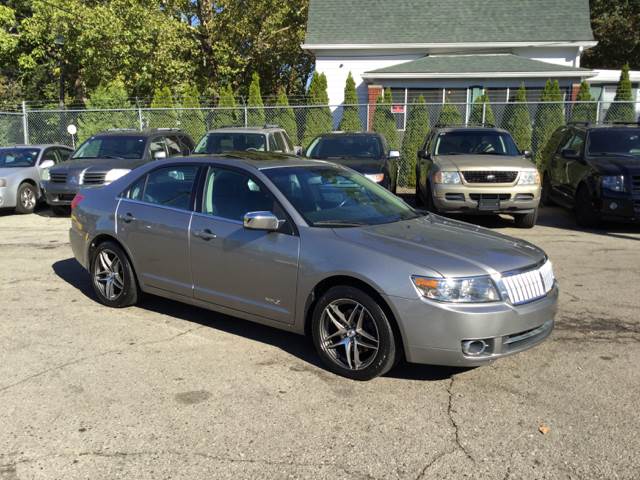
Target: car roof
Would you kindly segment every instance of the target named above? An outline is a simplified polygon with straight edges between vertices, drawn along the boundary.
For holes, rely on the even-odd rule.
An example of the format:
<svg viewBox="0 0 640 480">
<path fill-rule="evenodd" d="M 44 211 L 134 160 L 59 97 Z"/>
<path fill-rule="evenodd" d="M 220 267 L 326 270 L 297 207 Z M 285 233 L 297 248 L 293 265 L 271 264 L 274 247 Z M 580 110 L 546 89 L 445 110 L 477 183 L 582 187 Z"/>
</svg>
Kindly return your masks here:
<svg viewBox="0 0 640 480">
<path fill-rule="evenodd" d="M 183 161 L 191 159 L 195 160 L 216 162 L 226 164 L 231 166 L 236 165 L 243 165 L 257 170 L 261 170 L 274 168 L 295 167 L 326 166 L 332 163 L 322 160 L 308 159 L 292 155 L 270 152 L 250 152 L 242 151 L 240 152 L 230 152 L 222 154 L 210 155 L 211 154 L 193 155 L 179 159 Z"/>
<path fill-rule="evenodd" d="M 332 132 L 328 132 L 323 134 L 318 135 L 318 137 L 330 137 L 351 136 L 370 136 L 381 137 L 380 133 L 374 132 L 351 132 L 337 131 Z"/>
<path fill-rule="evenodd" d="M 272 126 L 254 127 L 250 126 L 248 127 L 224 127 L 208 131 L 207 134 L 214 133 L 266 133 L 278 131 L 283 131 L 284 129 L 280 127 L 276 126 Z"/>
<path fill-rule="evenodd" d="M 640 128 L 640 122 L 620 122 L 602 123 L 580 122 L 571 122 L 567 125 L 570 127 L 573 127 L 577 129 L 588 130 L 614 129 Z"/>
<path fill-rule="evenodd" d="M 91 137 L 102 136 L 141 136 L 146 137 L 154 135 L 159 134 L 175 133 L 186 134 L 183 130 L 175 128 L 158 128 L 154 129 L 146 129 L 141 131 L 134 129 L 112 129 L 96 133 Z"/>
<path fill-rule="evenodd" d="M 11 144 L 7 145 L 0 145 L 0 148 L 33 148 L 42 149 L 52 147 L 63 148 L 67 148 L 73 151 L 73 148 L 67 145 L 59 144 Z"/>
<path fill-rule="evenodd" d="M 436 126 L 435 129 L 441 132 L 447 133 L 452 132 L 461 131 L 484 132 L 492 132 L 509 133 L 507 130 L 493 126 L 469 125 L 467 126 L 463 125 L 458 126 Z"/>
</svg>

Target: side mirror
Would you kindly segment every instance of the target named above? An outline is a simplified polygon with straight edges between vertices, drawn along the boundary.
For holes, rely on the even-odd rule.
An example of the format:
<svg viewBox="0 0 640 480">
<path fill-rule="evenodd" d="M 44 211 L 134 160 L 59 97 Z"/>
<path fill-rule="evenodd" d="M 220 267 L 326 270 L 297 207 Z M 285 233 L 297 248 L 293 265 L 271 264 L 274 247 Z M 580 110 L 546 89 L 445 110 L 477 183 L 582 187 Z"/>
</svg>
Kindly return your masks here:
<svg viewBox="0 0 640 480">
<path fill-rule="evenodd" d="M 428 151 L 421 151 L 423 150 L 417 152 L 418 159 L 419 158 L 420 158 L 428 160 L 431 158 L 430 153 L 429 155 Z"/>
<path fill-rule="evenodd" d="M 294 146 L 294 154 L 297 156 L 303 156 L 304 154 L 304 148 L 303 150 L 302 146 Z"/>
<path fill-rule="evenodd" d="M 391 150 L 389 153 L 389 159 L 396 159 L 400 158 L 400 152 L 395 150 Z"/>
<path fill-rule="evenodd" d="M 280 222 L 276 216 L 272 212 L 264 211 L 259 211 L 257 212 L 250 212 L 245 214 L 243 221 L 244 228 L 251 230 L 276 231 L 280 228 Z"/>
<path fill-rule="evenodd" d="M 580 157 L 579 153 L 575 150 L 571 149 L 563 149 L 561 153 L 562 157 L 566 159 L 571 159 L 576 160 L 580 158 Z"/>
<path fill-rule="evenodd" d="M 165 151 L 156 151 L 158 152 L 154 152 L 153 157 L 156 160 L 166 159 L 167 157 L 167 155 Z"/>
<path fill-rule="evenodd" d="M 531 151 L 527 150 L 524 150 L 522 153 L 524 157 L 528 159 L 532 159 L 533 156 Z"/>
<path fill-rule="evenodd" d="M 50 168 L 54 166 L 55 164 L 56 163 L 52 160 L 45 160 L 40 163 L 39 168 L 44 169 Z"/>
</svg>

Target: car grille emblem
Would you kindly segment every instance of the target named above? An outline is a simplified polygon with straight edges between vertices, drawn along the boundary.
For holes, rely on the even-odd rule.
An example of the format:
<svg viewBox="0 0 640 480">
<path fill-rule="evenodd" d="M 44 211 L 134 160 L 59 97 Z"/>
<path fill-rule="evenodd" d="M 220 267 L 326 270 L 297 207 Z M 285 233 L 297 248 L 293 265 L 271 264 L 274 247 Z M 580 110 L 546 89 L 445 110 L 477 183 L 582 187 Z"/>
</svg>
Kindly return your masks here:
<svg viewBox="0 0 640 480">
<path fill-rule="evenodd" d="M 492 174 L 490 174 L 486 176 L 486 179 L 489 180 L 495 180 L 496 176 Z"/>
<path fill-rule="evenodd" d="M 78 175 L 70 175 L 69 178 L 68 183 L 74 185 L 80 184 L 79 183 L 79 179 Z"/>
</svg>

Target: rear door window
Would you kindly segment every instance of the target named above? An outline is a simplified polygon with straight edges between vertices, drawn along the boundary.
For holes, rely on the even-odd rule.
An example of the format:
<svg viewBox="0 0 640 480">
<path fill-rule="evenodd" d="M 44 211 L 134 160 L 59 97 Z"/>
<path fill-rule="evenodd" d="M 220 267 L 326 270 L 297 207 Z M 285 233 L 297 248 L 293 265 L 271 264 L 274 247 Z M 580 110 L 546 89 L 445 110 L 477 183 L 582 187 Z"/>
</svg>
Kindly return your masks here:
<svg viewBox="0 0 640 480">
<path fill-rule="evenodd" d="M 176 156 L 180 156 L 184 154 L 183 153 L 177 136 L 170 136 L 165 138 L 166 142 L 168 157 Z"/>
<path fill-rule="evenodd" d="M 144 186 L 144 192 L 141 197 L 142 201 L 153 204 L 163 206 L 186 210 L 191 210 L 192 199 L 194 191 L 194 187 L 199 167 L 195 165 L 177 165 L 160 168 L 151 172 L 147 175 L 146 182 Z M 142 189 L 142 182 L 139 180 L 133 184 L 129 191 L 129 198 L 134 199 L 140 199 L 140 192 Z"/>
<path fill-rule="evenodd" d="M 151 140 L 149 144 L 149 150 L 151 158 L 154 159 L 157 152 L 164 152 L 166 153 L 164 137 L 156 137 Z"/>
<path fill-rule="evenodd" d="M 288 151 L 288 149 L 285 141 L 281 133 L 279 132 L 275 132 L 274 134 L 276 145 L 276 150 L 284 153 Z"/>
</svg>

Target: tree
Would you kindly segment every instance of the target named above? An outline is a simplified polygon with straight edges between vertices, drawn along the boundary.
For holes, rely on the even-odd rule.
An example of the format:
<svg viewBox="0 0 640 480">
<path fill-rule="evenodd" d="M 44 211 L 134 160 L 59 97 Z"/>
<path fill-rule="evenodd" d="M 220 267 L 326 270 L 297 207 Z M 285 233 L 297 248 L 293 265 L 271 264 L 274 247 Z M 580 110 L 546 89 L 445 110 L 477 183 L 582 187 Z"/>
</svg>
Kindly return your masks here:
<svg viewBox="0 0 640 480">
<path fill-rule="evenodd" d="M 213 114 L 213 128 L 218 128 L 236 126 L 240 123 L 239 117 L 241 113 L 235 108 L 236 106 L 235 96 L 232 87 L 228 85 L 221 88 L 219 99 L 217 106 L 219 109 L 215 110 Z"/>
<path fill-rule="evenodd" d="M 206 129 L 205 121 L 200 102 L 200 93 L 196 85 L 190 84 L 183 84 L 181 87 L 182 96 L 181 103 L 182 110 L 178 111 L 181 128 L 197 141 L 204 136 Z"/>
<path fill-rule="evenodd" d="M 458 125 L 463 123 L 462 115 L 460 111 L 457 106 L 449 103 L 444 103 L 437 122 L 440 125 Z"/>
<path fill-rule="evenodd" d="M 595 122 L 596 116 L 597 104 L 581 103 L 579 102 L 593 102 L 594 100 L 591 94 L 589 84 L 585 81 L 581 82 L 579 91 L 576 98 L 577 103 L 574 104 L 571 114 L 571 120 L 575 122 Z"/>
<path fill-rule="evenodd" d="M 155 90 L 154 96 L 150 105 L 151 110 L 146 111 L 148 127 L 151 128 L 174 128 L 179 125 L 177 113 L 175 107 L 173 95 L 169 87 L 166 86 Z"/>
<path fill-rule="evenodd" d="M 328 105 L 327 80 L 324 73 L 316 73 L 313 77 L 310 85 L 308 97 L 311 106 L 306 110 L 304 134 L 302 140 L 302 146 L 307 149 L 312 141 L 320 134 L 331 132 L 333 129 L 333 119 L 332 114 Z"/>
<path fill-rule="evenodd" d="M 278 92 L 275 111 L 274 122 L 279 126 L 285 130 L 293 142 L 298 143 L 298 128 L 295 114 L 289 103 L 286 92 L 282 86 Z"/>
<path fill-rule="evenodd" d="M 345 83 L 344 98 L 344 102 L 342 118 L 339 125 L 339 130 L 347 132 L 360 132 L 362 129 L 362 124 L 357 106 L 358 101 L 355 82 L 350 71 Z"/>
<path fill-rule="evenodd" d="M 407 127 L 403 138 L 401 151 L 402 167 L 400 172 L 401 176 L 400 182 L 402 185 L 415 186 L 416 181 L 415 170 L 418 149 L 420 150 L 425 141 L 430 129 L 430 122 L 428 108 L 422 95 L 420 95 L 416 101 L 408 107 Z"/>
<path fill-rule="evenodd" d="M 495 125 L 496 123 L 494 114 L 491 106 L 489 97 L 487 93 L 484 93 L 476 99 L 472 108 L 469 120 L 469 123 L 474 124 L 488 124 Z"/>
<path fill-rule="evenodd" d="M 397 125 L 395 117 L 392 111 L 392 94 L 390 89 L 386 89 L 377 99 L 375 112 L 373 122 L 373 131 L 384 136 L 391 150 L 398 150 L 399 146 L 399 142 Z"/>
<path fill-rule="evenodd" d="M 538 166 L 543 166 L 545 155 L 545 148 L 552 134 L 561 126 L 565 123 L 562 99 L 562 93 L 557 80 L 554 81 L 548 80 L 541 96 L 541 102 L 538 106 L 536 113 L 533 132 L 532 145 L 535 161 Z"/>
<path fill-rule="evenodd" d="M 605 122 L 635 122 L 637 117 L 635 111 L 635 106 L 633 102 L 632 84 L 631 83 L 629 73 L 629 65 L 625 64 L 622 69 L 620 79 L 616 91 L 614 102 L 610 106 L 605 117 Z"/>
<path fill-rule="evenodd" d="M 587 68 L 616 69 L 628 61 L 632 69 L 640 69 L 640 25 L 640 2 L 633 0 L 590 0 L 591 24 L 594 36 L 598 42 L 596 46 L 587 50 L 583 56 L 581 64 Z"/>
<path fill-rule="evenodd" d="M 264 105 L 261 93 L 260 84 L 260 78 L 257 72 L 254 71 L 249 89 L 248 106 L 248 125 L 253 126 L 264 126 L 266 122 L 265 117 Z"/>
<path fill-rule="evenodd" d="M 132 109 L 124 83 L 119 77 L 114 80 L 105 84 L 99 85 L 86 102 L 87 111 L 83 111 L 79 116 L 78 121 L 78 140 L 82 141 L 99 132 L 111 129 L 120 128 L 137 128 L 139 125 L 137 114 L 134 110 L 126 111 L 112 111 L 106 112 L 100 110 L 109 109 Z"/>
<path fill-rule="evenodd" d="M 517 91 L 514 104 L 508 106 L 503 118 L 503 122 L 502 127 L 506 130 L 510 132 L 516 144 L 521 151 L 531 151 L 532 139 L 532 126 L 527 101 L 525 84 L 523 83 Z"/>
</svg>

